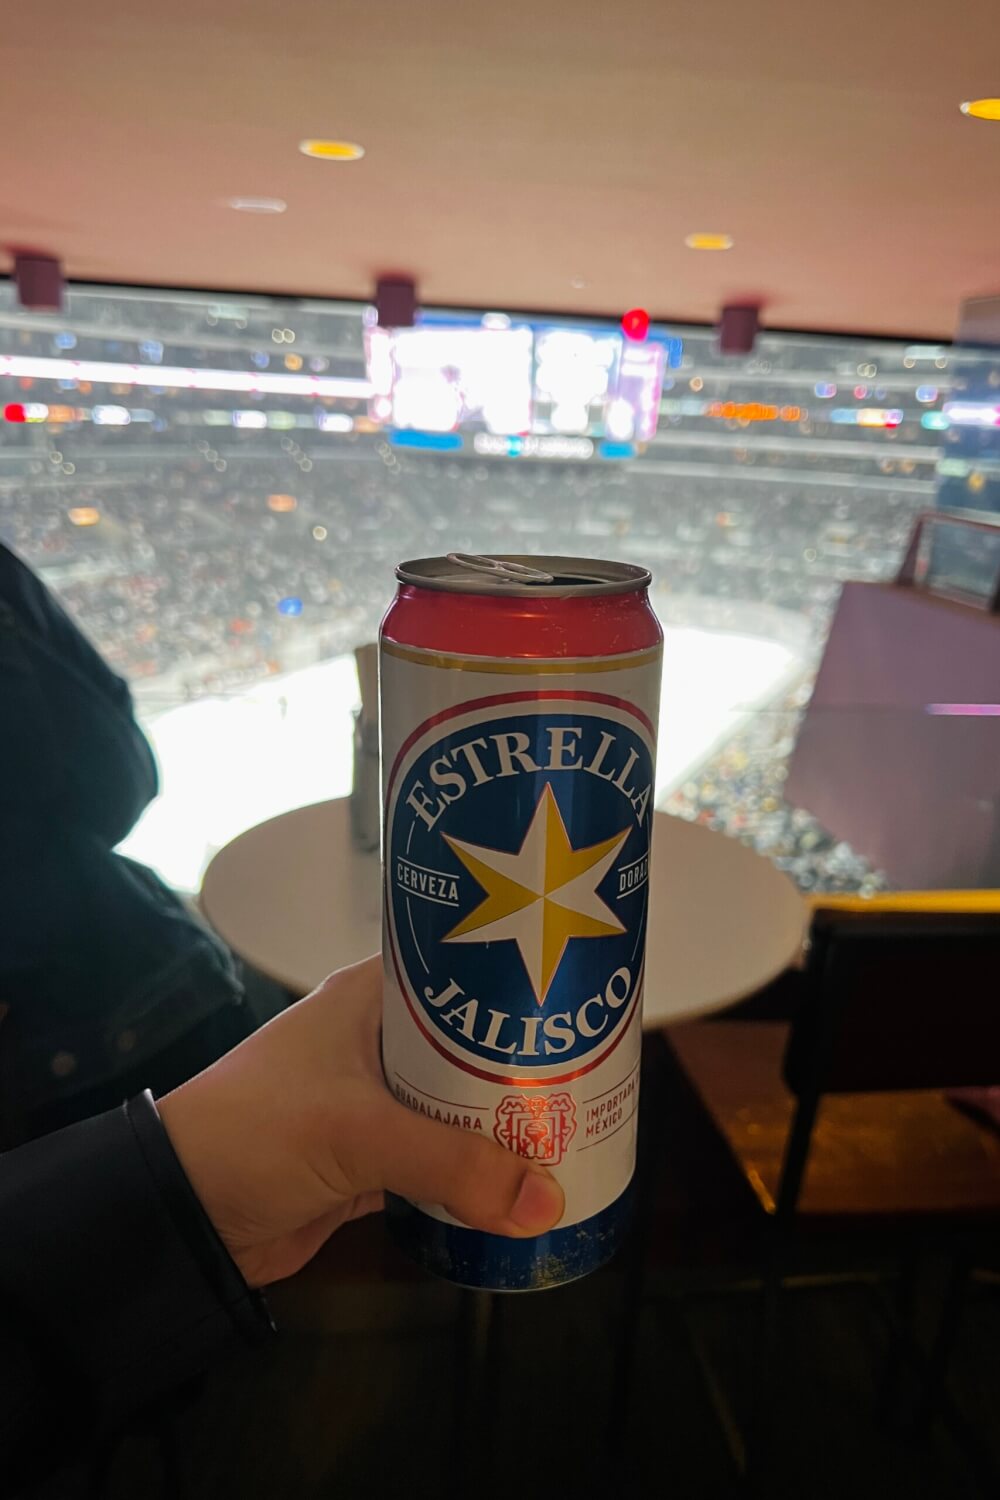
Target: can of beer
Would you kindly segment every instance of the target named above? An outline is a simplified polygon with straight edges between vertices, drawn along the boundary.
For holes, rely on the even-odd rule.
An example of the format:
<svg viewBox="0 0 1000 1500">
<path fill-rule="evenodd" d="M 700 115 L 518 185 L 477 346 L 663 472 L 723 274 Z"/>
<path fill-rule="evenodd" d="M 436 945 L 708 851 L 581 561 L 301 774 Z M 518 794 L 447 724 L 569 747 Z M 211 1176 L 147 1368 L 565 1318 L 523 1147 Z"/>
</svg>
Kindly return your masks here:
<svg viewBox="0 0 1000 1500">
<path fill-rule="evenodd" d="M 662 633 L 648 599 L 649 572 L 635 566 L 587 559 L 538 556 L 450 556 L 403 563 L 397 570 L 399 588 L 380 629 L 383 838 L 384 1069 L 390 1088 L 404 1105 L 456 1128 L 475 1131 L 552 1170 L 565 1191 L 565 1218 L 545 1236 L 521 1240 L 473 1231 L 437 1205 L 391 1199 L 387 1210 L 394 1235 L 424 1267 L 465 1286 L 502 1290 L 546 1288 L 587 1274 L 614 1254 L 627 1225 L 635 1157 L 647 901 Z"/>
</svg>

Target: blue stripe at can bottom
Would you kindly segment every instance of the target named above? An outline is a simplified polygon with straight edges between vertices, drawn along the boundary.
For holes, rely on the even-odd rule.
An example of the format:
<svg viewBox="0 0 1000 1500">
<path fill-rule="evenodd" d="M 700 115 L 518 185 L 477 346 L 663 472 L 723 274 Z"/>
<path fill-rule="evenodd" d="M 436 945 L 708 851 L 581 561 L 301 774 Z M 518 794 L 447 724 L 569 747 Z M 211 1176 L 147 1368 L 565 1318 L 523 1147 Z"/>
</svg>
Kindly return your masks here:
<svg viewBox="0 0 1000 1500">
<path fill-rule="evenodd" d="M 517 1239 L 487 1233 L 436 1220 L 397 1195 L 386 1194 L 386 1221 L 393 1239 L 423 1269 L 463 1287 L 500 1292 L 545 1290 L 576 1280 L 606 1264 L 620 1248 L 630 1228 L 633 1205 L 633 1182 L 605 1209 L 585 1220 L 530 1239 Z"/>
</svg>

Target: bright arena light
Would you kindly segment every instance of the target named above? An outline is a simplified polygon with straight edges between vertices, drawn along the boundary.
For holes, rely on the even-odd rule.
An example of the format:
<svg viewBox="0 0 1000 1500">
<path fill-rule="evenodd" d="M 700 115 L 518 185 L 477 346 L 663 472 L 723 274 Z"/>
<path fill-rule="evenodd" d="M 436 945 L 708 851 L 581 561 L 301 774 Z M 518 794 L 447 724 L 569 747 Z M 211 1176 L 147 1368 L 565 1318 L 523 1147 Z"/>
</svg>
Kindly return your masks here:
<svg viewBox="0 0 1000 1500">
<path fill-rule="evenodd" d="M 160 713 L 139 713 L 160 765 L 162 792 L 121 846 L 122 852 L 152 866 L 173 886 L 197 891 L 207 864 L 218 849 L 251 826 L 293 808 L 349 793 L 352 777 L 352 711 L 360 700 L 354 658 L 347 655 L 256 684 L 242 692 L 204 699 Z M 802 669 L 802 659 L 792 647 L 763 637 L 667 624 L 665 628 L 664 669 L 655 799 L 659 805 L 742 727 L 752 715 L 782 692 Z"/>
<path fill-rule="evenodd" d="M 374 392 L 370 382 L 359 378 L 257 373 L 232 370 L 140 365 L 99 361 L 82 361 L 44 357 L 0 355 L 0 374 L 37 379 L 82 381 L 129 386 L 149 386 L 203 390 L 248 391 L 277 394 L 367 398 Z"/>
</svg>

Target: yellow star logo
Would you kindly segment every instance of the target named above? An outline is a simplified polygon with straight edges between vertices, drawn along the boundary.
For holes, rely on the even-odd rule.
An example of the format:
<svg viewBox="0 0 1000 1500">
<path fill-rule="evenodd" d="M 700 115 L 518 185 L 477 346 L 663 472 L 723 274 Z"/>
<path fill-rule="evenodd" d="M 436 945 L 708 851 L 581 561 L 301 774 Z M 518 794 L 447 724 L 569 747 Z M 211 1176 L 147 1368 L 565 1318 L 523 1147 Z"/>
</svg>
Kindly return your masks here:
<svg viewBox="0 0 1000 1500">
<path fill-rule="evenodd" d="M 538 1005 L 542 1006 L 566 948 L 571 938 L 597 937 L 622 933 L 625 928 L 596 892 L 629 835 L 629 828 L 595 845 L 573 849 L 550 783 L 546 784 L 519 850 L 515 854 L 475 845 L 444 835 L 446 842 L 486 894 L 485 899 L 447 934 L 443 941 L 486 943 L 511 939 L 517 943 Z"/>
</svg>

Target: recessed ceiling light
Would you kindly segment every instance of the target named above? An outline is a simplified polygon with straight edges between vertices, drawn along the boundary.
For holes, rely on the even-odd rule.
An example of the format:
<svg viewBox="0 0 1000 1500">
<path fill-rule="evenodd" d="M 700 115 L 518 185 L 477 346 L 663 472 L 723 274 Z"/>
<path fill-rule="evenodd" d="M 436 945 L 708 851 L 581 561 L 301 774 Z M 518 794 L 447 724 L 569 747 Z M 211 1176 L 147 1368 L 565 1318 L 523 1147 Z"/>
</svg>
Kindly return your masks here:
<svg viewBox="0 0 1000 1500">
<path fill-rule="evenodd" d="M 284 213 L 287 209 L 287 203 L 279 198 L 265 197 L 250 197 L 238 196 L 226 200 L 226 205 L 234 210 L 253 214 L 266 215 L 275 215 Z"/>
<path fill-rule="evenodd" d="M 991 121 L 1000 121 L 1000 98 L 985 98 L 977 100 L 963 102 L 960 106 L 962 113 L 975 118 Z"/>
<path fill-rule="evenodd" d="M 314 139 L 306 139 L 299 143 L 300 153 L 315 159 L 345 162 L 360 160 L 365 154 L 364 147 L 356 143 L 338 140 Z"/>
<path fill-rule="evenodd" d="M 694 232 L 685 237 L 685 245 L 692 250 L 721 251 L 732 249 L 735 241 L 729 234 L 713 232 Z"/>
</svg>

